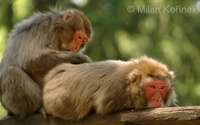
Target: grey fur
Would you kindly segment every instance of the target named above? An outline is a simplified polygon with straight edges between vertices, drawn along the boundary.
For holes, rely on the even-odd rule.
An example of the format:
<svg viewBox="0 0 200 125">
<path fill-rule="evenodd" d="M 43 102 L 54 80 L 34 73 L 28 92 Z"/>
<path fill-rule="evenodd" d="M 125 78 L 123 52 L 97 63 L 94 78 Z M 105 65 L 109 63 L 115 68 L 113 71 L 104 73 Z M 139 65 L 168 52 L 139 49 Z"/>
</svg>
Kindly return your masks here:
<svg viewBox="0 0 200 125">
<path fill-rule="evenodd" d="M 42 96 L 41 89 L 43 86 L 43 77 L 47 71 L 59 64 L 65 62 L 77 64 L 81 63 L 90 62 L 90 60 L 88 56 L 81 54 L 82 50 L 84 46 L 80 49 L 80 53 L 77 53 L 65 51 L 59 49 L 59 44 L 61 41 L 61 35 L 63 35 L 70 40 L 66 44 L 70 44 L 73 37 L 73 33 L 78 30 L 85 32 L 91 38 L 91 26 L 89 20 L 85 17 L 83 13 L 77 10 L 67 10 L 61 12 L 57 11 L 48 13 L 37 13 L 30 17 L 17 24 L 10 34 L 9 37 L 6 49 L 3 56 L 0 66 L 0 99 L 2 104 L 6 109 L 7 111 L 20 116 L 20 117 L 24 117 L 29 114 L 35 112 L 42 104 Z M 74 15 L 70 18 L 65 20 L 61 17 L 69 11 L 73 12 Z"/>
</svg>

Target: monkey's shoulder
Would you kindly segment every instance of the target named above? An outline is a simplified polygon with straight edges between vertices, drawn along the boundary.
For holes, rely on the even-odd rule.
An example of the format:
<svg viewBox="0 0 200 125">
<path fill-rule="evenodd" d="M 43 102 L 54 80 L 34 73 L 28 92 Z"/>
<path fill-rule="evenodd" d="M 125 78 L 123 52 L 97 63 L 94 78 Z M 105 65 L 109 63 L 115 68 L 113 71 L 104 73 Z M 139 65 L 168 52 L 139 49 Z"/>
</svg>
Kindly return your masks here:
<svg viewBox="0 0 200 125">
<path fill-rule="evenodd" d="M 63 69 L 72 68 L 82 68 L 87 67 L 87 68 L 91 67 L 93 68 L 97 67 L 95 68 L 99 67 L 103 68 L 107 67 L 111 68 L 114 67 L 118 67 L 127 65 L 129 62 L 130 61 L 115 60 L 106 60 L 104 61 L 94 62 L 90 63 L 74 64 L 67 63 L 63 63 L 57 66 L 57 68 Z"/>
</svg>

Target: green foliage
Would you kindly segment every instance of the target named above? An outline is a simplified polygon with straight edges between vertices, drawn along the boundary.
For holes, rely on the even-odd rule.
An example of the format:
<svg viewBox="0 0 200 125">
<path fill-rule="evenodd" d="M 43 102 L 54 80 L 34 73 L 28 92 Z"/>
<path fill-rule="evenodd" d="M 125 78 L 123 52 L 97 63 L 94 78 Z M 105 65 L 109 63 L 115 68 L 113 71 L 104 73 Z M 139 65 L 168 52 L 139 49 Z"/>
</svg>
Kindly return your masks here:
<svg viewBox="0 0 200 125">
<path fill-rule="evenodd" d="M 81 5 L 76 2 L 81 0 L 60 1 L 50 0 L 16 0 L 12 3 L 7 0 L 2 0 L 0 3 L 0 14 L 1 18 L 0 27 L 2 27 L 0 30 L 0 57 L 1 57 L 7 37 L 6 35 L 16 23 L 29 16 L 35 11 L 47 11 L 49 6 L 53 6 L 62 7 L 63 9 L 74 8 L 82 10 L 88 17 L 91 21 L 94 31 L 92 42 L 88 44 L 88 49 L 84 52 L 95 61 L 99 61 L 109 59 L 116 59 L 127 60 L 131 58 L 137 58 L 143 55 L 149 56 L 159 60 L 168 65 L 170 69 L 175 71 L 176 76 L 175 85 L 178 95 L 178 104 L 182 106 L 193 105 L 200 105 L 199 99 L 200 95 L 200 41 L 199 33 L 200 29 L 200 13 L 191 13 L 193 12 L 181 13 L 163 12 L 164 5 L 172 8 L 181 7 L 194 7 L 197 1 L 179 0 L 174 1 L 154 0 L 108 0 L 95 1 L 93 0 L 82 0 L 87 2 Z M 145 5 L 154 8 L 161 8 L 162 12 L 147 12 L 142 13 L 137 11 L 137 6 L 141 7 Z M 135 12 L 128 12 L 127 8 L 131 6 L 135 7 Z"/>
<path fill-rule="evenodd" d="M 5 117 L 6 112 L 0 104 L 0 117 L 1 119 L 4 115 Z"/>
</svg>

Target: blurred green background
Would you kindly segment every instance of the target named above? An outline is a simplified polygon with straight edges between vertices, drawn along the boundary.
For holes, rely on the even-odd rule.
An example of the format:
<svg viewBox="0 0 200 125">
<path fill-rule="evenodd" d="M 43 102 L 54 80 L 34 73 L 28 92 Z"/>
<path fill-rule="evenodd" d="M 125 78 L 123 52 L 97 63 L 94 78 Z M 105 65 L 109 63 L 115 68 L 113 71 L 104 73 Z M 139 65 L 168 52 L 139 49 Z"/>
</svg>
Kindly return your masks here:
<svg viewBox="0 0 200 125">
<path fill-rule="evenodd" d="M 92 41 L 88 45 L 88 49 L 84 52 L 94 61 L 98 61 L 110 59 L 115 59 L 128 60 L 131 58 L 137 58 L 144 55 L 154 58 L 168 65 L 169 68 L 174 71 L 176 75 L 175 84 L 176 89 L 180 106 L 191 106 L 200 105 L 200 13 L 195 9 L 200 7 L 200 2 L 193 0 L 124 0 L 71 0 L 18 0 L 0 0 L 0 60 L 3 54 L 9 33 L 15 24 L 30 16 L 35 12 L 39 11 L 44 12 L 49 11 L 49 7 L 60 7 L 63 9 L 76 8 L 81 10 L 85 13 L 92 23 L 94 32 Z M 0 107 L 0 118 L 5 115 L 5 111 Z"/>
</svg>

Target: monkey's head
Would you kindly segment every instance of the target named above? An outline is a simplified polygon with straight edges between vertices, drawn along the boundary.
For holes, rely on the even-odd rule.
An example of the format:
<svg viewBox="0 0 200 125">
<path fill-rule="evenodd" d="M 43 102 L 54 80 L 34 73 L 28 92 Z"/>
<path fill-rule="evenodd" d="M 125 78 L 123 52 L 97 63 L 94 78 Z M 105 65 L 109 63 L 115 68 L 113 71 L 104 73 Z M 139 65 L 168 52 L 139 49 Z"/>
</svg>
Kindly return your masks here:
<svg viewBox="0 0 200 125">
<path fill-rule="evenodd" d="M 130 86 L 129 90 L 134 104 L 134 108 L 138 109 L 139 108 L 153 108 L 158 107 L 169 106 L 171 98 L 173 98 L 173 87 L 172 83 L 174 78 L 174 74 L 171 70 L 170 72 L 167 67 L 163 64 L 155 60 L 145 57 L 143 57 L 137 60 L 133 60 L 134 62 L 134 70 L 129 74 Z"/>
<path fill-rule="evenodd" d="M 89 20 L 87 18 L 82 12 L 77 10 L 71 9 L 72 10 L 62 11 L 64 12 L 59 12 L 59 16 L 60 20 L 55 23 L 55 31 L 60 34 L 59 35 L 58 47 L 60 51 L 68 51 L 77 52 L 83 49 L 86 43 L 90 40 L 92 32 L 92 27 Z"/>
</svg>

